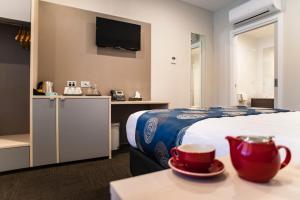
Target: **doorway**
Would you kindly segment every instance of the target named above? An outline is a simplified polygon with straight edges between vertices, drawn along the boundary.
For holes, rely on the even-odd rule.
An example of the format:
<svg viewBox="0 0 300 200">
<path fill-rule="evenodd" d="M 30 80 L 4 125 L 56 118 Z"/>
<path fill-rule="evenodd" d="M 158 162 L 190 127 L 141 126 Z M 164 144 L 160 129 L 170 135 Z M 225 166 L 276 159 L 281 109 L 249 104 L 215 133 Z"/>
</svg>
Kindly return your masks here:
<svg viewBox="0 0 300 200">
<path fill-rule="evenodd" d="M 203 104 L 203 80 L 204 82 L 203 77 L 204 71 L 203 73 L 204 59 L 204 50 L 203 52 L 204 44 L 204 38 L 200 34 L 192 33 L 191 34 L 191 107 L 194 108 L 201 108 Z"/>
<path fill-rule="evenodd" d="M 274 107 L 274 103 L 276 99 L 277 81 L 278 80 L 276 75 L 277 70 L 275 61 L 276 61 L 276 23 L 272 23 L 251 30 L 234 35 L 233 42 L 233 61 L 235 77 L 235 89 L 234 96 L 236 105 L 253 106 L 253 102 L 268 102 L 267 107 Z"/>
</svg>

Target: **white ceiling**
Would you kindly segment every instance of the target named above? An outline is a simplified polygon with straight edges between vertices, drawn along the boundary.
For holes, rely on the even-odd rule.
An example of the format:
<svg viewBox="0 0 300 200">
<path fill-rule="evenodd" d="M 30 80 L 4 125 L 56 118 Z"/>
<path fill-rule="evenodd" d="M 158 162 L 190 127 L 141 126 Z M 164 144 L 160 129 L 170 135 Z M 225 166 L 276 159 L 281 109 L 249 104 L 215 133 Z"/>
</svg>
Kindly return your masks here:
<svg viewBox="0 0 300 200">
<path fill-rule="evenodd" d="M 211 11 L 216 11 L 225 6 L 235 1 L 236 0 L 180 0 L 182 1 L 196 6 L 204 8 Z"/>
</svg>

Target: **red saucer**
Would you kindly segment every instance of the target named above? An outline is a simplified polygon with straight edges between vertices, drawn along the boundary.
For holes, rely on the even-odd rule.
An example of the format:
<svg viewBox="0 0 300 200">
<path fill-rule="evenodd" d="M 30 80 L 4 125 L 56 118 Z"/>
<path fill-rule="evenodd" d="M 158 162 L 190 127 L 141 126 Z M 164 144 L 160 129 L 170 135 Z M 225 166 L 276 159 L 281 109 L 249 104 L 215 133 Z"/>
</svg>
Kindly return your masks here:
<svg viewBox="0 0 300 200">
<path fill-rule="evenodd" d="M 172 170 L 186 176 L 198 178 L 202 178 L 213 177 L 221 174 L 224 173 L 225 169 L 224 164 L 220 161 L 216 159 L 214 161 L 211 165 L 211 166 L 208 170 L 208 172 L 192 172 L 187 169 L 186 168 L 184 164 L 180 163 L 175 161 L 174 158 L 170 158 L 168 163 Z"/>
</svg>

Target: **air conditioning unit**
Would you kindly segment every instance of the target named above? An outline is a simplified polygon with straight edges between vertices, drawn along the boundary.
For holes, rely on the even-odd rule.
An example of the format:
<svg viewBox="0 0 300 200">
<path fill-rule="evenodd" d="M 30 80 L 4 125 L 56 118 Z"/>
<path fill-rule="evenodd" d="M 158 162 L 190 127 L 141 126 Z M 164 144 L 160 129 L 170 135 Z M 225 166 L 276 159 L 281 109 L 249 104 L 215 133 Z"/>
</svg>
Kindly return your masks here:
<svg viewBox="0 0 300 200">
<path fill-rule="evenodd" d="M 281 11 L 282 9 L 282 4 L 281 0 L 251 0 L 229 11 L 229 22 L 235 26 L 238 26 L 258 19 Z"/>
</svg>

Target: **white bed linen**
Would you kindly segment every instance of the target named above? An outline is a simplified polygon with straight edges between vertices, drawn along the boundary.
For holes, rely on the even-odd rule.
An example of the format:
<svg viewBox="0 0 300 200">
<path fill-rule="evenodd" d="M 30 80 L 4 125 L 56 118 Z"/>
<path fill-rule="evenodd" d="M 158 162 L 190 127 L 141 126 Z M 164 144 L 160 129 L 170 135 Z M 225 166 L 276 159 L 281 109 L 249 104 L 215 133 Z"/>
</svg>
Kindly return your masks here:
<svg viewBox="0 0 300 200">
<path fill-rule="evenodd" d="M 147 111 L 140 111 L 135 113 L 134 113 L 130 115 L 127 121 L 126 127 L 127 137 L 129 143 L 132 147 L 137 148 L 137 146 L 135 138 L 135 134 L 137 122 L 138 118 Z"/>
<path fill-rule="evenodd" d="M 196 143 L 199 144 L 213 144 L 216 148 L 216 157 L 224 156 L 229 154 L 229 148 L 227 140 L 225 140 L 225 136 L 252 135 L 258 135 L 275 136 L 275 141 L 277 145 L 286 145 L 291 149 L 293 157 L 292 161 L 297 164 L 300 164 L 300 112 L 290 112 L 286 113 L 266 114 L 245 116 L 232 117 L 212 118 L 200 121 L 194 124 L 189 128 L 187 130 L 183 138 L 182 144 Z M 145 111 L 141 111 L 131 115 L 128 120 L 127 125 L 127 137 L 130 145 L 136 148 L 135 135 L 136 124 L 138 119 Z"/>
</svg>

